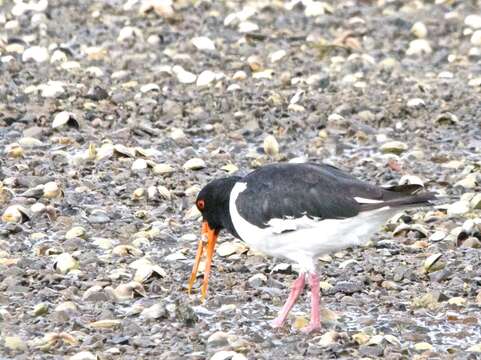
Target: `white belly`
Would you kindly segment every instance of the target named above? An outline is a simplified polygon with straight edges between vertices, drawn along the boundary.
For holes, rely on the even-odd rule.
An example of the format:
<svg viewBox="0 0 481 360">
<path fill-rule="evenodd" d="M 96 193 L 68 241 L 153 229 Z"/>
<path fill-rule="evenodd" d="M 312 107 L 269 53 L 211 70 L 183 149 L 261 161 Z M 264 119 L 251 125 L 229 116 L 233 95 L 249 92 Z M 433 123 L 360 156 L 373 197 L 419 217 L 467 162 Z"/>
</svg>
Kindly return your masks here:
<svg viewBox="0 0 481 360">
<path fill-rule="evenodd" d="M 238 196 L 245 188 L 245 183 L 238 183 L 233 187 L 230 197 L 229 209 L 234 227 L 242 240 L 255 249 L 275 257 L 284 257 L 299 263 L 307 271 L 314 270 L 315 260 L 320 255 L 337 251 L 348 247 L 357 246 L 365 242 L 391 217 L 400 210 L 388 208 L 388 207 L 369 212 L 363 213 L 355 217 L 346 219 L 335 219 L 321 220 L 311 219 L 305 216 L 297 219 L 272 219 L 266 228 L 260 228 L 248 222 L 240 215 L 235 206 L 235 202 Z"/>
</svg>

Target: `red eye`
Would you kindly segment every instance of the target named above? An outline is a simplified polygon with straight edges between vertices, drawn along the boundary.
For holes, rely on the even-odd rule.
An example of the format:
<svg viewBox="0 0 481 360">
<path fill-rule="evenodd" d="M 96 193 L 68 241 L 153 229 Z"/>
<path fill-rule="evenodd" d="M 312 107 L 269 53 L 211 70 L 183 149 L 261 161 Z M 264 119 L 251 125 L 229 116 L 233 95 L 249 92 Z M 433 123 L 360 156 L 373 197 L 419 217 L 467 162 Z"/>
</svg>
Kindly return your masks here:
<svg viewBox="0 0 481 360">
<path fill-rule="evenodd" d="M 200 199 L 202 200 L 198 200 L 197 202 L 197 206 L 199 210 L 203 210 L 205 206 L 205 204 L 204 200 Z"/>
</svg>

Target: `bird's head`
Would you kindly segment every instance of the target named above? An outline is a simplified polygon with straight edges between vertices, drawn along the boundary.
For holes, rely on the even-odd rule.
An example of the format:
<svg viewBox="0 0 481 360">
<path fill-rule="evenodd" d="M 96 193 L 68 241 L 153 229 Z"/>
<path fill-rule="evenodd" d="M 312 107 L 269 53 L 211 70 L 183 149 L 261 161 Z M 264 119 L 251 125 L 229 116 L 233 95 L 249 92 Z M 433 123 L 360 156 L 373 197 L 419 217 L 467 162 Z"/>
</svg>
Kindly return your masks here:
<svg viewBox="0 0 481 360">
<path fill-rule="evenodd" d="M 233 227 L 229 212 L 229 203 L 230 193 L 234 185 L 241 177 L 233 176 L 214 180 L 206 185 L 199 193 L 196 200 L 196 205 L 202 216 L 201 238 L 199 241 L 197 252 L 188 287 L 189 293 L 196 278 L 200 260 L 206 248 L 206 258 L 204 274 L 204 280 L 201 291 L 203 300 L 206 296 L 211 264 L 215 246 L 220 230 L 226 228 L 232 231 Z"/>
</svg>

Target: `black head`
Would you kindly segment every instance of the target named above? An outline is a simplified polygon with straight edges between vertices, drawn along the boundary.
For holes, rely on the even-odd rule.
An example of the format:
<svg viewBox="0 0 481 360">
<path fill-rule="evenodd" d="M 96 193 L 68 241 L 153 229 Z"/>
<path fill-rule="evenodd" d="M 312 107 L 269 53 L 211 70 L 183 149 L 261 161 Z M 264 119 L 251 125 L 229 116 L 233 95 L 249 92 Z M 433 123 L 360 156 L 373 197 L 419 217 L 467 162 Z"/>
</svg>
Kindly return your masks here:
<svg viewBox="0 0 481 360">
<path fill-rule="evenodd" d="M 229 212 L 229 200 L 231 191 L 236 182 L 241 178 L 237 176 L 230 177 L 214 180 L 205 186 L 199 193 L 196 202 L 196 206 L 202 214 L 204 222 L 206 221 L 211 229 L 218 231 L 225 228 L 235 236 L 238 236 L 233 227 Z"/>
</svg>

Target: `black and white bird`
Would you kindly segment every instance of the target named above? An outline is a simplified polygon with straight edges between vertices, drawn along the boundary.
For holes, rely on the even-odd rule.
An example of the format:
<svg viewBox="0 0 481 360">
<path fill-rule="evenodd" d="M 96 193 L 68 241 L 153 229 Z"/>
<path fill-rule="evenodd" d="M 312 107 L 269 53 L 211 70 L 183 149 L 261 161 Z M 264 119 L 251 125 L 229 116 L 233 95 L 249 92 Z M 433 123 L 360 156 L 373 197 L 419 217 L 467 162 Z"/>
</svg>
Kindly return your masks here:
<svg viewBox="0 0 481 360">
<path fill-rule="evenodd" d="M 197 196 L 196 204 L 203 216 L 202 233 L 189 284 L 189 292 L 196 279 L 199 263 L 206 249 L 206 258 L 202 297 L 206 295 L 213 253 L 219 232 L 224 229 L 253 248 L 273 257 L 282 257 L 299 264 L 300 274 L 293 284 L 289 297 L 277 317 L 272 323 L 272 327 L 280 327 L 284 324 L 291 309 L 302 292 L 307 279 L 311 290 L 311 319 L 304 331 L 311 332 L 320 328 L 320 304 L 319 277 L 316 271 L 316 263 L 319 256 L 364 243 L 390 218 L 403 209 L 426 205 L 436 197 L 434 193 L 423 191 L 420 185 L 407 185 L 384 188 L 362 181 L 335 167 L 326 164 L 302 163 L 280 163 L 264 166 L 243 177 L 233 176 L 215 180 L 206 185 Z"/>
</svg>

